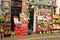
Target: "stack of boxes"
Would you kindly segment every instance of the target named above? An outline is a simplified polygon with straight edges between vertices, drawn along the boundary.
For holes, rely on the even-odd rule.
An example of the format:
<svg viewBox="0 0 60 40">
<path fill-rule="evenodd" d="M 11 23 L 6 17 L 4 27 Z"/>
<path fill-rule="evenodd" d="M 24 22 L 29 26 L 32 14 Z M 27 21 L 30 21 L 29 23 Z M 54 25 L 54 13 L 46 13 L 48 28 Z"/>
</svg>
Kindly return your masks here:
<svg viewBox="0 0 60 40">
<path fill-rule="evenodd" d="M 15 29 L 14 29 L 16 33 L 16 36 L 24 36 L 28 35 L 28 26 L 27 25 L 25 26 L 19 25 L 21 24 L 16 24 L 15 27 Z"/>
<path fill-rule="evenodd" d="M 28 35 L 28 23 L 27 25 L 26 20 L 22 25 L 22 32 L 23 36 Z"/>
<path fill-rule="evenodd" d="M 22 36 L 22 28 L 19 26 L 17 25 L 19 24 L 15 25 L 15 28 L 16 36 Z"/>
<path fill-rule="evenodd" d="M 28 34 L 28 20 L 25 20 L 27 19 L 23 17 L 19 19 L 21 20 L 19 21 L 17 21 L 15 25 L 14 31 L 16 32 L 16 36 L 27 36 Z"/>
</svg>

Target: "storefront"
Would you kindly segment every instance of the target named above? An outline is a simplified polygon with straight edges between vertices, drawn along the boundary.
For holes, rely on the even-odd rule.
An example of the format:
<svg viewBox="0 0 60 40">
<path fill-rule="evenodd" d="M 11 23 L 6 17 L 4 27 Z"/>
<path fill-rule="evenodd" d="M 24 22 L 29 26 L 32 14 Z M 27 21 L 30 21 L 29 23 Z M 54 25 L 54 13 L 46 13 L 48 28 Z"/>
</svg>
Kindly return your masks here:
<svg viewBox="0 0 60 40">
<path fill-rule="evenodd" d="M 17 16 L 19 21 L 20 21 L 20 14 L 22 11 L 22 1 L 18 0 L 12 0 L 11 3 L 11 18 L 12 30 L 14 30 L 14 20 L 13 22 L 14 18 L 13 20 L 14 16 Z"/>
<path fill-rule="evenodd" d="M 48 20 L 49 18 L 47 19 L 47 18 L 44 19 L 44 18 L 42 18 L 42 16 L 47 16 L 48 15 L 52 16 L 50 18 L 53 18 L 51 19 L 50 24 L 49 24 L 51 27 L 50 28 L 51 28 L 51 30 L 59 29 L 59 26 L 56 26 L 54 25 L 54 21 L 55 19 L 54 18 L 55 16 L 54 15 L 55 15 L 56 9 L 55 9 L 56 8 L 55 2 L 50 1 L 50 0 L 46 1 L 46 0 L 43 1 L 43 0 L 37 1 L 37 2 L 35 1 L 36 4 L 34 5 L 34 26 L 33 26 L 33 32 L 36 32 L 38 30 L 38 31 L 41 31 L 44 30 L 44 31 L 47 31 L 48 30 L 48 28 L 45 29 L 44 28 L 41 28 L 42 23 L 41 25 L 40 24 L 38 25 L 38 23 L 36 23 L 37 22 L 37 18 L 38 20 L 41 20 L 39 23 L 43 22 L 43 23 L 47 23 L 47 21 L 46 20 Z M 57 14 L 56 17 L 59 18 L 59 15 Z M 42 21 L 42 19 L 46 21 Z M 57 27 L 57 28 L 54 28 L 54 27 Z M 52 5 L 52 3 L 54 4 Z M 59 23 L 57 25 L 60 24 Z M 57 19 L 58 22 L 58 19 Z M 37 16 L 39 16 L 37 17 Z M 53 22 L 51 23 L 51 22 Z M 56 22 L 55 23 L 56 24 Z M 46 26 L 44 25 L 46 27 Z M 36 30 L 36 29 L 38 29 Z M 54 17 L 53 17 L 54 16 Z M 40 25 L 40 26 L 39 26 Z M 40 29 L 39 28 L 40 28 Z M 50 29 L 49 30 L 50 30 Z"/>
<path fill-rule="evenodd" d="M 0 18 L 0 20 L 4 20 L 2 21 L 4 23 L 4 29 L 5 31 L 4 31 L 5 36 L 11 36 L 12 31 L 14 33 L 13 31 L 17 32 L 15 29 L 16 27 L 15 28 L 14 17 L 18 19 L 17 21 L 20 21 L 20 13 L 24 13 L 25 12 L 25 8 L 26 6 L 25 6 L 25 1 L 24 0 L 0 0 L 0 8 L 1 10 L 0 10 L 0 14 L 2 16 L 2 18 Z M 24 29 L 24 27 L 17 31 L 20 31 L 18 34 L 18 36 L 21 36 L 23 34 L 23 35 L 28 35 L 28 26 L 26 30 Z M 24 33 L 24 34 L 22 32 L 25 32 L 26 31 L 26 33 Z M 23 30 L 22 32 L 20 30 Z M 7 19 L 5 20 L 5 19 Z M 16 20 L 15 21 L 16 21 Z M 1 22 L 0 22 L 1 23 Z M 18 26 L 18 25 L 17 25 Z M 19 28 L 18 28 L 19 29 Z M 24 30 L 23 29 L 24 29 Z M 20 33 L 20 34 L 19 33 Z M 22 33 L 22 34 L 21 33 Z"/>
</svg>

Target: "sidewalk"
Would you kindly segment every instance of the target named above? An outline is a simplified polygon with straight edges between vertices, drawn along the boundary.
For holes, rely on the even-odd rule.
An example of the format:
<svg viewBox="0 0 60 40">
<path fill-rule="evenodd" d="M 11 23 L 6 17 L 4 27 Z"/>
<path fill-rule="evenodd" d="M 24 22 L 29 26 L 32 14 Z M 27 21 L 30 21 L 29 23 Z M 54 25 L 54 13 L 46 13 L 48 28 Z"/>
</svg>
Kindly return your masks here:
<svg viewBox="0 0 60 40">
<path fill-rule="evenodd" d="M 4 40 L 36 40 L 45 39 L 43 40 L 47 39 L 50 39 L 55 38 L 53 39 L 57 38 L 55 39 L 60 39 L 59 36 L 60 38 L 60 33 L 54 33 L 50 34 L 34 34 L 26 36 L 19 37 L 11 38 L 4 38 Z"/>
</svg>

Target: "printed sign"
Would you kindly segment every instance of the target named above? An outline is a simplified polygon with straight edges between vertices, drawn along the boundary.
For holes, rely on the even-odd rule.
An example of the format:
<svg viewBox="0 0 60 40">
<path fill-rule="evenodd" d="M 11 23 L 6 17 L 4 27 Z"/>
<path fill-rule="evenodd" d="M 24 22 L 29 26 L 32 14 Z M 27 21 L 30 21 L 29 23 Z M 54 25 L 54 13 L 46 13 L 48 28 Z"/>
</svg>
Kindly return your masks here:
<svg viewBox="0 0 60 40">
<path fill-rule="evenodd" d="M 14 17 L 14 23 L 16 24 L 18 22 L 18 18 Z"/>
<path fill-rule="evenodd" d="M 0 1 L 0 6 L 1 4 L 1 0 Z"/>
</svg>

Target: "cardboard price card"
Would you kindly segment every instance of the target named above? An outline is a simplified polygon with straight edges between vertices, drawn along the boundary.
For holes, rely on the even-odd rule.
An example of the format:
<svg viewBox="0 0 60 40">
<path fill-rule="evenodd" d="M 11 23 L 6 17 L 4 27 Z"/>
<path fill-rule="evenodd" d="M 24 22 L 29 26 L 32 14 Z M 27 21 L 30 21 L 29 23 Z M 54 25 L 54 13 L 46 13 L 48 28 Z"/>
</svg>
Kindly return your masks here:
<svg viewBox="0 0 60 40">
<path fill-rule="evenodd" d="M 18 22 L 18 18 L 15 18 L 14 16 L 14 23 L 16 24 Z"/>
</svg>

